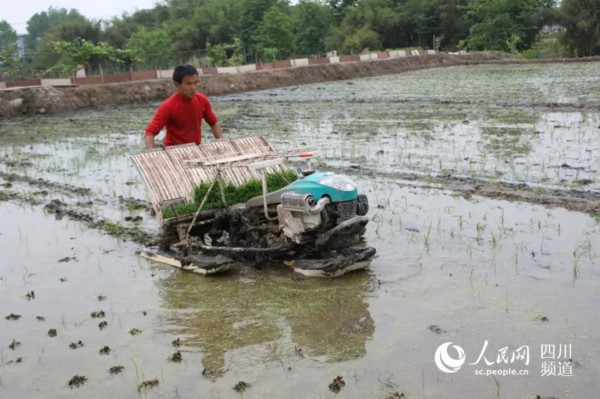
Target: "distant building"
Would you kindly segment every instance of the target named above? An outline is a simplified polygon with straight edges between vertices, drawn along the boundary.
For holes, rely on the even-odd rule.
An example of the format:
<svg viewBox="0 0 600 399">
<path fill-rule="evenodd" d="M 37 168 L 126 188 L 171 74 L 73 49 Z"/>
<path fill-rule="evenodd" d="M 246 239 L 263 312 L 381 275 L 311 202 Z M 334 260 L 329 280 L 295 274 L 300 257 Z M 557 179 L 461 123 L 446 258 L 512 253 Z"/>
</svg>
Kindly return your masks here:
<svg viewBox="0 0 600 399">
<path fill-rule="evenodd" d="M 24 40 L 26 35 L 24 34 L 19 34 L 21 35 L 17 35 L 17 56 L 18 58 L 22 58 L 25 56 L 26 50 L 25 40 Z"/>
<path fill-rule="evenodd" d="M 561 30 L 563 27 L 560 25 L 556 25 L 546 25 L 542 27 L 541 32 L 544 33 L 549 33 Z"/>
</svg>

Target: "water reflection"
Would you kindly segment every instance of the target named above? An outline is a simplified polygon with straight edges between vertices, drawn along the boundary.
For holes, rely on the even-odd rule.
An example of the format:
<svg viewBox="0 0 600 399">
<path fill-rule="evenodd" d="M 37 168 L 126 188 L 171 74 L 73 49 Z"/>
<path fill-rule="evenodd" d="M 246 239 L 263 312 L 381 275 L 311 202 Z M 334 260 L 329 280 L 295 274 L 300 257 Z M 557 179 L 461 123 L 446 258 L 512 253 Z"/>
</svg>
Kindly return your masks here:
<svg viewBox="0 0 600 399">
<path fill-rule="evenodd" d="M 222 375 L 225 370 L 225 356 L 229 351 L 257 344 L 270 344 L 278 350 L 266 358 L 281 357 L 283 352 L 311 358 L 319 357 L 328 361 L 340 362 L 360 358 L 366 354 L 365 342 L 373 337 L 374 325 L 365 299 L 372 286 L 372 277 L 366 272 L 355 273 L 335 279 L 311 279 L 301 278 L 285 270 L 263 270 L 259 271 L 245 271 L 214 278 L 203 278 L 196 275 L 177 272 L 159 283 L 165 308 L 172 310 L 167 329 L 172 333 L 179 335 L 183 344 L 188 347 L 199 347 L 202 354 L 202 364 L 207 374 L 215 376 Z"/>
</svg>

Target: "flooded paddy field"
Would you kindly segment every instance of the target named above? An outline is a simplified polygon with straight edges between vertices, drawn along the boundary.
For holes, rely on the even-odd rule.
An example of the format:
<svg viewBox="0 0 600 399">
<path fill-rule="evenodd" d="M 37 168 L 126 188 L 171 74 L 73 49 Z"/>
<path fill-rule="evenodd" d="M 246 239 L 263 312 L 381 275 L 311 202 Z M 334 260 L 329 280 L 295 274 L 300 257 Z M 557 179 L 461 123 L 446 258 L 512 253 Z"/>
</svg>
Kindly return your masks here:
<svg viewBox="0 0 600 399">
<path fill-rule="evenodd" d="M 379 398 L 534 397 L 592 398 L 600 388 L 600 346 L 597 338 L 600 316 L 600 63 L 456 67 L 211 98 L 227 137 L 263 135 L 279 150 L 315 150 L 315 166 L 350 174 L 370 200 L 369 223 L 365 240 L 379 252 L 367 271 L 330 279 L 312 279 L 296 275 L 284 266 L 257 270 L 245 268 L 210 279 L 183 272 L 139 258 L 136 253 L 159 228 L 148 210 L 144 185 L 127 156 L 143 147 L 142 133 L 157 105 L 0 121 L 0 302 L 0 397 L 229 398 Z"/>
</svg>

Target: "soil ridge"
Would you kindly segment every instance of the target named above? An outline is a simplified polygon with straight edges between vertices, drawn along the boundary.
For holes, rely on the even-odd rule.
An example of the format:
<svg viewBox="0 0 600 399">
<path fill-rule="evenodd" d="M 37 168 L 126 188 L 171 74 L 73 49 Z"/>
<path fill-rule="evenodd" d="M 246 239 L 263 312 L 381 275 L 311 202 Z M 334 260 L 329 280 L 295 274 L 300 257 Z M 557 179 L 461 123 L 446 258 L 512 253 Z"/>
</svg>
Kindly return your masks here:
<svg viewBox="0 0 600 399">
<path fill-rule="evenodd" d="M 437 54 L 380 60 L 314 65 L 237 74 L 204 75 L 200 77 L 199 90 L 209 96 L 214 96 L 281 87 L 399 73 L 417 70 L 449 66 L 477 64 L 496 61 L 501 61 L 492 55 L 481 53 L 457 54 L 441 54 Z M 127 104 L 143 104 L 163 100 L 175 91 L 171 79 L 156 79 L 130 82 L 66 87 L 55 87 L 41 86 L 17 88 L 8 90 L 0 90 L 0 118 L 6 118 L 39 114 L 57 114 L 81 109 L 96 108 Z"/>
</svg>

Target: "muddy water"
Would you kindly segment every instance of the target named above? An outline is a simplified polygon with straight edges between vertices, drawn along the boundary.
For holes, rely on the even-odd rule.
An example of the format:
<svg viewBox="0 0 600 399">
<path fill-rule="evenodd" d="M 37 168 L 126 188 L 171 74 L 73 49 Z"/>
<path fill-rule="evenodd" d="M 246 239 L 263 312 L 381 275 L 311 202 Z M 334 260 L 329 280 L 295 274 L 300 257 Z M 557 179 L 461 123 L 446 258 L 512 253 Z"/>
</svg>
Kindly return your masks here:
<svg viewBox="0 0 600 399">
<path fill-rule="evenodd" d="M 251 385 L 242 393 L 244 398 L 315 397 L 384 398 L 397 392 L 410 397 L 593 397 L 600 386 L 598 327 L 600 225 L 594 216 L 535 204 L 492 199 L 425 186 L 441 174 L 489 181 L 526 183 L 532 192 L 545 186 L 598 194 L 600 64 L 583 65 L 485 66 L 445 69 L 244 94 L 212 99 L 229 136 L 264 134 L 278 149 L 318 149 L 317 165 L 349 172 L 372 202 L 366 241 L 379 250 L 368 271 L 330 280 L 306 279 L 282 268 L 255 270 L 246 268 L 212 279 L 183 273 L 136 257 L 139 246 L 118 226 L 150 233 L 158 227 L 143 205 L 145 188 L 126 156 L 142 146 L 141 133 L 155 106 L 85 112 L 66 116 L 19 119 L 0 125 L 0 246 L 4 258 L 0 264 L 0 397 L 242 397 L 233 389 L 240 380 Z M 448 341 L 463 348 L 466 361 L 456 373 L 442 373 L 433 359 L 437 348 Z M 43 206 L 58 199 L 69 212 L 54 214 Z M 337 396 L 327 386 L 340 374 L 346 383 Z M 82 386 L 70 388 L 68 383 L 76 374 L 88 378 Z M 508 369 L 529 375 L 479 376 Z M 408 172 L 416 181 L 403 181 L 393 177 Z M 111 228 L 98 228 L 97 220 L 111 221 Z M 119 375 L 108 372 L 114 366 L 124 366 Z M 157 386 L 139 386 L 156 378 Z M 571 346 L 567 364 L 564 345 Z"/>
</svg>

